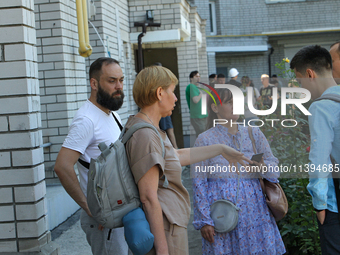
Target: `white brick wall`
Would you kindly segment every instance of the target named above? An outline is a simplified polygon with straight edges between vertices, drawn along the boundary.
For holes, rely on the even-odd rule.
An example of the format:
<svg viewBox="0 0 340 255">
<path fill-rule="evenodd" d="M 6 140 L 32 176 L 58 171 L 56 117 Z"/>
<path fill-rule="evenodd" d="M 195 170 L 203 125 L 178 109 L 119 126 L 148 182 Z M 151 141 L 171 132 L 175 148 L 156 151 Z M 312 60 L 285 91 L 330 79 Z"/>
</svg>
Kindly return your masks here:
<svg viewBox="0 0 340 255">
<path fill-rule="evenodd" d="M 1 1 L 0 4 L 0 8 L 13 7 L 11 8 L 18 7 L 24 7 L 30 10 L 34 10 L 34 2 L 29 0 L 13 0 L 9 1 Z M 38 1 L 40 0 L 36 0 L 34 1 Z"/>
<path fill-rule="evenodd" d="M 290 35 L 285 34 L 286 31 L 313 30 L 332 28 L 339 27 L 338 10 L 339 2 L 336 0 L 312 1 L 290 1 L 277 3 L 267 4 L 265 0 L 221 1 L 223 0 L 216 0 L 217 37 L 212 37 L 208 36 L 208 47 L 225 46 L 245 46 L 264 45 L 271 44 L 275 50 L 272 56 L 272 64 L 271 66 L 272 74 L 279 72 L 275 67 L 275 63 L 281 61 L 284 57 L 284 44 L 289 45 L 307 45 L 313 42 L 317 39 L 322 39 L 322 43 L 329 42 L 328 45 L 339 39 L 340 31 L 325 33 L 320 38 L 317 33 L 309 35 L 305 33 Z M 213 58 L 210 58 L 209 65 L 209 73 L 213 73 L 216 66 L 229 67 L 235 67 L 241 70 L 240 76 L 247 75 L 251 77 L 258 77 L 263 73 L 268 73 L 268 52 L 249 53 L 245 52 L 238 55 L 234 53 L 217 53 L 216 62 L 212 64 Z M 190 2 L 197 7 L 199 13 L 203 19 L 207 19 L 207 27 L 209 27 L 210 19 L 208 8 L 209 0 L 191 0 Z M 282 36 L 262 36 L 261 34 L 268 32 L 282 32 Z M 309 38 L 311 40 L 303 40 Z"/>
<path fill-rule="evenodd" d="M 37 201 L 41 199 L 45 196 L 46 192 L 46 186 L 44 181 L 33 186 L 19 187 L 15 187 L 14 190 L 14 194 L 16 202 L 20 203 L 29 202 L 33 202 Z"/>
<path fill-rule="evenodd" d="M 101 42 L 97 35 L 90 25 L 90 43 L 93 49 L 93 54 L 88 58 L 84 59 L 78 55 L 78 42 L 76 12 L 75 0 L 71 1 L 56 1 L 35 1 L 35 7 L 37 30 L 40 87 L 43 136 L 44 143 L 51 142 L 52 146 L 44 150 L 46 171 L 51 173 L 45 175 L 49 177 L 56 177 L 53 171 L 54 161 L 65 137 L 68 131 L 68 128 L 76 111 L 88 97 L 89 88 L 87 80 L 89 66 L 96 58 L 105 56 L 105 52 Z M 94 2 L 97 6 L 97 14 L 93 22 L 106 44 L 107 36 L 112 57 L 120 61 L 125 75 L 124 91 L 131 91 L 132 83 L 134 79 L 130 65 L 133 61 L 132 56 L 128 60 L 123 57 L 130 54 L 126 52 L 120 55 L 118 49 L 122 52 L 124 51 L 123 42 L 118 43 L 116 8 L 118 8 L 120 29 L 125 33 L 129 33 L 129 22 L 127 1 L 116 1 L 105 0 Z M 122 116 L 126 116 L 123 122 L 125 122 L 128 114 L 127 113 L 137 108 L 129 107 L 123 107 L 119 112 Z M 124 102 L 130 106 L 131 103 Z"/>
<path fill-rule="evenodd" d="M 0 248 L 2 252 L 11 252 L 15 250 L 16 250 L 16 241 L 0 241 Z"/>
<path fill-rule="evenodd" d="M 7 239 L 14 238 L 16 237 L 15 230 L 15 224 L 13 223 L 0 223 L 0 239 Z"/>
<path fill-rule="evenodd" d="M 0 139 L 2 142 L 0 146 L 0 150 L 5 150 L 13 148 L 19 148 L 19 149 L 36 147 L 41 145 L 42 143 L 41 131 L 37 131 L 33 132 L 15 133 L 4 134 L 0 134 Z"/>
<path fill-rule="evenodd" d="M 129 9 L 128 5 L 131 1 L 120 0 L 118 1 L 103 0 L 95 2 L 97 10 L 97 14 L 92 22 L 98 31 L 106 46 L 108 43 L 111 57 L 119 61 L 125 77 L 123 90 L 126 95 L 123 106 L 118 112 L 119 113 L 123 123 L 125 123 L 129 114 L 133 114 L 137 112 L 137 108 L 132 99 L 132 88 L 135 77 L 134 59 L 132 46 L 129 42 L 129 38 L 124 38 L 123 33 L 130 33 L 129 22 Z M 103 46 L 94 29 L 90 25 L 90 35 L 91 45 L 93 48 L 93 53 L 86 62 L 88 71 L 91 63 L 97 58 L 107 56 Z M 119 23 L 119 28 L 116 27 Z M 117 18 L 117 11 L 119 16 Z"/>
<path fill-rule="evenodd" d="M 35 46 L 36 40 L 35 20 L 33 10 L 34 4 L 33 0 L 0 1 L 0 47 L 3 53 L 0 58 L 0 138 L 1 142 L 0 150 L 0 252 L 20 252 L 20 244 L 21 238 L 29 238 L 33 244 L 35 239 L 40 239 L 47 236 L 47 225 L 45 221 L 46 210 L 40 204 L 43 204 L 46 190 L 44 179 L 43 151 L 40 147 L 42 140 L 39 88 L 38 78 L 37 51 Z M 17 208 L 19 202 L 21 207 L 25 209 L 25 215 L 38 215 L 38 217 L 17 217 L 18 213 Z M 40 251 L 39 243 L 33 249 Z M 33 208 L 31 204 L 39 204 L 37 208 Z M 27 232 L 25 227 L 32 228 Z"/>
<path fill-rule="evenodd" d="M 52 146 L 60 148 L 65 137 L 64 133 L 60 132 L 60 128 L 68 128 L 74 114 L 74 110 L 86 100 L 87 96 L 87 90 L 85 66 L 85 59 L 78 54 L 78 39 L 75 0 L 69 1 L 35 1 L 35 9 L 37 29 L 38 52 L 39 62 L 39 73 L 42 114 L 43 137 L 44 143 L 51 142 Z M 47 174 L 48 177 L 55 177 L 52 162 L 55 156 L 49 147 L 44 150 L 46 164 L 46 171 L 51 171 L 52 174 Z"/>
<path fill-rule="evenodd" d="M 35 239 L 20 239 L 19 242 L 19 249 L 22 253 L 35 252 L 39 252 L 41 251 L 40 247 L 47 243 L 48 243 L 51 241 L 51 236 L 50 232 L 47 234 L 42 236 Z M 48 245 L 50 244 L 46 244 Z"/>
<path fill-rule="evenodd" d="M 13 197 L 12 188 L 1 188 L 0 186 L 0 203 L 3 204 L 8 203 L 12 203 L 13 201 Z"/>
<path fill-rule="evenodd" d="M 18 220 L 34 220 L 38 219 L 48 212 L 46 207 L 45 200 L 40 200 L 40 201 L 33 204 L 19 205 L 16 206 L 16 216 Z"/>
<path fill-rule="evenodd" d="M 139 8 L 143 5 L 140 1 L 129 1 L 130 21 L 131 32 L 141 32 L 141 28 L 135 28 L 133 24 L 135 22 L 141 22 L 145 20 L 145 10 L 154 9 L 154 16 L 155 22 L 159 22 L 162 24 L 160 28 L 148 28 L 148 31 L 156 30 L 175 29 L 180 28 L 180 14 L 181 14 L 188 19 L 191 25 L 191 40 L 186 42 L 164 43 L 143 44 L 143 48 L 176 48 L 177 52 L 179 79 L 181 108 L 182 118 L 182 127 L 184 135 L 190 135 L 190 117 L 185 95 L 185 91 L 186 87 L 189 83 L 189 73 L 194 70 L 199 70 L 201 77 L 208 76 L 208 70 L 206 52 L 205 32 L 204 28 L 205 24 L 201 19 L 197 13 L 196 8 L 191 8 L 189 4 L 184 0 L 178 0 L 174 1 L 170 0 L 171 6 L 168 1 L 158 0 L 154 0 L 151 5 L 150 1 L 148 1 L 148 5 L 144 4 L 143 9 Z M 203 40 L 201 48 L 198 45 L 196 38 L 196 28 L 202 32 Z M 134 49 L 137 49 L 136 44 Z M 138 11 L 139 9 L 144 11 Z M 172 24 L 169 26 L 166 24 Z M 194 132 L 191 127 L 192 132 Z"/>
<path fill-rule="evenodd" d="M 40 97 L 38 96 L 31 96 L 33 97 L 28 97 L 24 98 L 20 97 L 14 98 L 0 98 L 0 103 L 2 106 L 0 109 L 0 114 L 12 114 L 30 112 L 36 112 L 40 110 Z"/>
<path fill-rule="evenodd" d="M 1 214 L 0 222 L 14 221 L 14 215 L 13 206 L 11 205 L 9 206 L 1 206 L 0 209 L 0 216 Z"/>
<path fill-rule="evenodd" d="M 44 171 L 44 167 L 41 163 L 41 165 L 35 167 L 20 169 L 18 169 L 2 170 L 1 175 L 0 185 L 4 185 L 4 186 L 9 183 L 13 184 L 14 185 L 22 185 L 36 183 L 41 181 L 45 178 Z M 17 177 L 20 176 L 20 178 Z"/>
<path fill-rule="evenodd" d="M 38 238 L 40 236 L 45 232 L 46 224 L 46 217 L 44 217 L 36 221 L 30 222 L 21 222 L 17 223 L 17 227 L 18 235 L 19 238 L 25 238 L 34 237 Z"/>
</svg>

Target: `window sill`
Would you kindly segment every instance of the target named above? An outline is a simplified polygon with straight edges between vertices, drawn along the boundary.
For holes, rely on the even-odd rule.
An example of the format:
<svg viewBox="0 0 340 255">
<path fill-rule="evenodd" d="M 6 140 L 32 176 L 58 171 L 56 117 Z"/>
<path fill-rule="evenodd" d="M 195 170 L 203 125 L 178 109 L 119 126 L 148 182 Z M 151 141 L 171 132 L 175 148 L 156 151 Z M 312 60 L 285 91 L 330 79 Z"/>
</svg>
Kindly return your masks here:
<svg viewBox="0 0 340 255">
<path fill-rule="evenodd" d="M 268 4 L 277 4 L 288 3 L 301 2 L 305 2 L 308 0 L 265 0 L 265 3 Z"/>
</svg>

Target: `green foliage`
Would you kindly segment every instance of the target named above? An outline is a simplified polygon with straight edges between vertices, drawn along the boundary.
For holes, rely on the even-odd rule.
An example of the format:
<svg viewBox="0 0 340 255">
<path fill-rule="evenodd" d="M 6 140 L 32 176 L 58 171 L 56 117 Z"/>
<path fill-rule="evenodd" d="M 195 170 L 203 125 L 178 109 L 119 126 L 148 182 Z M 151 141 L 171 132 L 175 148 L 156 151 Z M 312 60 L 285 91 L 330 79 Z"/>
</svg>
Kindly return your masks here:
<svg viewBox="0 0 340 255">
<path fill-rule="evenodd" d="M 311 197 L 307 190 L 308 181 L 308 174 L 304 172 L 303 166 L 308 163 L 308 153 L 306 150 L 310 142 L 309 131 L 307 117 L 299 110 L 291 106 L 287 106 L 287 116 L 281 116 L 281 110 L 279 106 L 277 111 L 262 119 L 280 119 L 281 122 L 284 119 L 295 119 L 298 124 L 296 127 L 284 127 L 276 122 L 272 128 L 272 122 L 264 121 L 266 123 L 261 129 L 267 138 L 269 142 L 274 155 L 279 159 L 280 165 L 290 168 L 290 173 L 281 173 L 280 183 L 287 197 L 289 208 L 288 214 L 278 224 L 281 234 L 287 250 L 287 254 L 321 254 L 318 229 L 317 225 L 315 212 L 313 209 Z M 280 76 L 289 79 L 290 83 L 295 77 L 294 72 L 290 69 L 286 71 L 285 63 L 289 63 L 289 59 L 283 59 L 282 63 L 277 63 L 276 66 L 280 71 Z M 310 103 L 303 105 L 308 109 Z M 282 105 L 279 99 L 278 106 Z M 288 123 L 284 125 L 292 125 Z"/>
<path fill-rule="evenodd" d="M 312 206 L 311 200 L 306 188 L 309 180 L 305 178 L 297 179 L 288 178 L 290 179 L 281 179 L 280 183 L 286 194 L 289 205 L 289 211 L 285 218 L 278 222 L 278 224 L 284 243 L 285 243 L 288 254 L 321 254 L 321 250 L 319 240 L 319 236 L 315 213 Z"/>
<path fill-rule="evenodd" d="M 275 67 L 279 69 L 279 71 L 278 75 L 283 78 L 290 80 L 294 79 L 295 78 L 295 74 L 293 70 L 288 68 L 287 70 L 286 66 L 287 65 L 285 64 L 290 62 L 288 58 L 284 58 L 280 63 L 276 63 L 275 66 Z"/>
</svg>

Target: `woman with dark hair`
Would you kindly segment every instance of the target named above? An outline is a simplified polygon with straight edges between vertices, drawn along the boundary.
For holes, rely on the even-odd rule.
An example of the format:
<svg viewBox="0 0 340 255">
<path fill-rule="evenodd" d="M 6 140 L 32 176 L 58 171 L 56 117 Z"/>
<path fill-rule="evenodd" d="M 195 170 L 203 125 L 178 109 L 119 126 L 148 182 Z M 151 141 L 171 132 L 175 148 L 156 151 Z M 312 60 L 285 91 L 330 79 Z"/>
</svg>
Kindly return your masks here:
<svg viewBox="0 0 340 255">
<path fill-rule="evenodd" d="M 250 158 L 254 153 L 253 147 L 249 132 L 253 135 L 257 152 L 264 153 L 260 163 L 254 163 L 257 170 L 253 173 L 246 172 L 241 166 L 239 173 L 228 170 L 222 173 L 217 171 L 213 173 L 196 173 L 193 180 L 194 227 L 202 233 L 202 248 L 203 254 L 228 254 L 233 255 L 238 254 L 242 255 L 251 254 L 285 254 L 285 248 L 274 218 L 267 206 L 260 184 L 259 177 L 265 178 L 272 182 L 278 182 L 279 173 L 270 170 L 278 164 L 278 160 L 273 155 L 266 138 L 258 127 L 251 130 L 246 127 L 235 124 L 239 116 L 233 113 L 233 100 L 231 92 L 226 89 L 220 89 L 216 91 L 222 100 L 222 104 L 215 104 L 211 98 L 208 104 L 208 130 L 200 135 L 196 141 L 195 146 L 207 146 L 221 143 L 231 147 L 243 153 Z M 214 222 L 211 217 L 210 212 L 211 205 L 219 199 L 229 200 L 239 208 L 237 226 L 231 232 L 216 232 L 214 228 Z M 231 164 L 224 158 L 218 156 L 193 165 L 195 169 L 205 169 L 214 165 L 216 169 L 226 169 Z M 217 118 L 221 124 L 213 125 Z M 269 169 L 266 173 L 261 171 L 265 168 Z M 216 103 L 220 101 L 215 98 Z"/>
</svg>

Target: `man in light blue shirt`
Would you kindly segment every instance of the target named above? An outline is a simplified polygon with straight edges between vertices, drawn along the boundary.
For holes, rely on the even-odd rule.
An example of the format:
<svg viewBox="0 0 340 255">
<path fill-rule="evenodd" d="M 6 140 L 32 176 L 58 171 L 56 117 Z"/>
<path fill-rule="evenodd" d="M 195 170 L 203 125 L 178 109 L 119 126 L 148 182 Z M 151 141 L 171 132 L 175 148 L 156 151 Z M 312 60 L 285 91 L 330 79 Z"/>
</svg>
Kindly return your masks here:
<svg viewBox="0 0 340 255">
<path fill-rule="evenodd" d="M 340 225 L 338 215 L 338 210 L 334 184 L 331 169 L 333 166 L 330 159 L 330 154 L 334 158 L 336 162 L 340 163 L 340 104 L 330 100 L 320 100 L 312 104 L 309 109 L 311 114 L 308 118 L 311 138 L 311 148 L 309 156 L 310 163 L 309 166 L 309 183 L 307 188 L 312 196 L 313 205 L 317 213 L 322 254 L 340 254 Z M 332 59 L 327 50 L 319 46 L 307 46 L 298 51 L 292 60 L 290 66 L 295 72 L 297 81 L 306 89 L 310 91 L 312 100 L 326 94 L 336 94 L 340 95 L 340 87 L 338 87 L 332 76 Z M 339 170 L 340 166 L 334 165 L 335 170 Z"/>
</svg>

